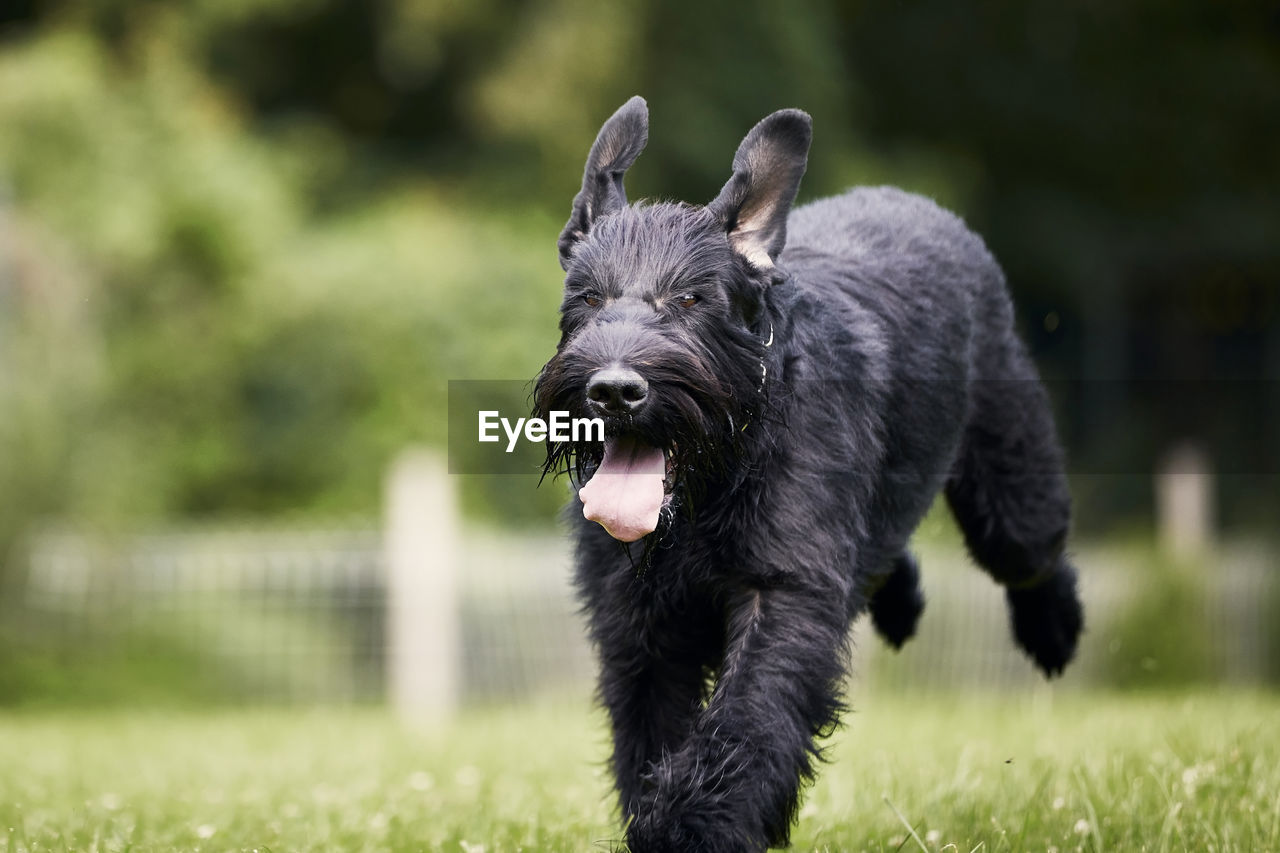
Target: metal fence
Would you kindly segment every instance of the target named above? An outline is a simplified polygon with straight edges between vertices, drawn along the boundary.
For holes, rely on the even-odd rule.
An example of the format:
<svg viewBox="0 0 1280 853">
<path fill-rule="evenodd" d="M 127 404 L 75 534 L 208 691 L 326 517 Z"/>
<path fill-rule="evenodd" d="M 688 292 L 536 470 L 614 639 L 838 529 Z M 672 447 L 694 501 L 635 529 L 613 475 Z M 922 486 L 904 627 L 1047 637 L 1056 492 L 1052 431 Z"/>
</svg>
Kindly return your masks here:
<svg viewBox="0 0 1280 853">
<path fill-rule="evenodd" d="M 385 525 L 354 523 L 311 529 L 191 529 L 112 537 L 51 530 L 32 538 L 27 573 L 8 599 L 9 614 L 59 647 L 63 655 L 89 654 L 100 645 L 128 636 L 138 656 L 159 648 L 186 648 L 194 665 L 226 677 L 228 698 L 238 701 L 303 702 L 380 701 L 393 691 L 395 661 L 411 670 L 443 665 L 456 692 L 442 703 L 503 701 L 546 691 L 589 688 L 594 667 L 571 590 L 568 545 L 561 536 L 460 527 L 452 531 L 452 555 L 436 561 L 427 553 L 411 572 L 449 572 L 448 602 L 426 598 L 402 608 L 404 620 L 434 620 L 452 636 L 401 650 L 389 623 L 397 592 Z M 1003 595 L 954 545 L 923 545 L 919 549 L 928 603 L 918 634 L 901 652 L 890 652 L 871 634 L 865 621 L 855 631 L 851 686 L 854 694 L 881 689 L 1018 689 L 1039 683 L 1035 672 L 1010 641 Z M 1261 684 L 1277 674 L 1275 656 L 1280 647 L 1280 577 L 1273 553 L 1261 545 L 1219 545 L 1211 562 L 1183 569 L 1195 579 L 1190 607 L 1166 617 L 1186 623 L 1214 680 Z M 1105 682 L 1134 651 L 1124 646 L 1123 620 L 1147 599 L 1158 604 L 1161 580 L 1145 566 L 1143 550 L 1085 549 L 1078 554 L 1088 625 L 1077 660 L 1061 684 L 1067 688 Z M 1130 662 L 1139 669 L 1170 664 L 1155 657 Z"/>
<path fill-rule="evenodd" d="M 304 530 L 189 529 L 111 539 L 56 531 L 34 537 L 17 619 L 57 645 L 62 655 L 93 654 L 96 647 L 128 638 L 136 655 L 168 644 L 198 650 L 211 669 L 235 675 L 230 686 L 243 701 L 330 702 L 381 701 L 388 692 L 388 579 L 381 532 L 370 524 Z M 460 700 L 495 701 L 588 684 L 593 669 L 569 588 L 563 546 L 556 538 L 471 529 L 464 534 L 458 577 Z"/>
<path fill-rule="evenodd" d="M 108 647 L 139 657 L 184 649 L 195 663 L 209 668 L 209 678 L 227 675 L 227 689 L 245 701 L 360 701 L 384 696 L 386 584 L 381 538 L 376 529 L 357 525 L 313 530 L 190 529 L 119 537 L 90 536 L 67 532 L 46 532 L 34 538 L 19 620 L 45 642 L 55 644 L 60 657 L 91 656 Z"/>
</svg>

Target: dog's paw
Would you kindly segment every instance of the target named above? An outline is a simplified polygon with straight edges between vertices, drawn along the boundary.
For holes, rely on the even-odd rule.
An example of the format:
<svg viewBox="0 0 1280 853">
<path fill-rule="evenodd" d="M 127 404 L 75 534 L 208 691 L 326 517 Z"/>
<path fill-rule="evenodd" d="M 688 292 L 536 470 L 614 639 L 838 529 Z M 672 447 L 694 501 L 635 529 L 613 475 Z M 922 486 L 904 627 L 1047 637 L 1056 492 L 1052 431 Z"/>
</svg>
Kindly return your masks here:
<svg viewBox="0 0 1280 853">
<path fill-rule="evenodd" d="M 895 649 L 900 649 L 915 633 L 919 619 L 925 606 L 925 600 L 919 585 L 919 570 L 914 558 L 908 554 L 903 554 L 882 586 L 873 595 L 869 603 L 869 609 L 874 627 L 885 642 Z"/>
<path fill-rule="evenodd" d="M 704 839 L 687 827 L 678 824 L 647 819 L 639 819 L 631 824 L 627 833 L 627 853 L 683 853 L 683 851 L 697 851 L 711 848 Z"/>
<path fill-rule="evenodd" d="M 752 822 L 727 802 L 717 802 L 715 797 L 703 797 L 699 808 L 690 808 L 690 800 L 681 797 L 684 808 L 675 808 L 674 804 L 657 797 L 650 797 L 644 808 L 629 821 L 626 832 L 629 853 L 764 853 L 769 845 L 763 836 L 758 837 L 759 827 L 754 831 L 747 827 Z M 780 836 L 785 846 L 788 834 L 784 831 Z"/>
<path fill-rule="evenodd" d="M 1065 560 L 1060 563 L 1058 570 L 1045 582 L 1033 588 L 1007 590 L 1007 594 L 1015 639 L 1048 677 L 1059 676 L 1074 656 L 1083 626 L 1083 609 L 1078 596 L 1074 569 Z"/>
</svg>

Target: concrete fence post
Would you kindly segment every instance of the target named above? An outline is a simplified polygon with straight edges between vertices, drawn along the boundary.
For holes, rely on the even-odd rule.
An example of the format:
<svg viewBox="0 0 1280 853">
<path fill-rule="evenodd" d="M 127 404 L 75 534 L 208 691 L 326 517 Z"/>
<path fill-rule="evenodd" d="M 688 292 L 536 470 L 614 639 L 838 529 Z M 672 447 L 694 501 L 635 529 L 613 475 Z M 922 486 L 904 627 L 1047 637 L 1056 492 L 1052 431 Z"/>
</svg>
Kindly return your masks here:
<svg viewBox="0 0 1280 853">
<path fill-rule="evenodd" d="M 418 448 L 403 452 L 393 463 L 386 481 L 384 515 L 384 549 L 387 572 L 388 615 L 387 622 L 387 657 L 389 698 L 398 713 L 412 717 L 448 715 L 457 705 L 460 685 L 460 625 L 457 574 L 458 556 L 458 515 L 455 493 L 444 462 L 438 455 Z"/>
<path fill-rule="evenodd" d="M 1209 462 L 1202 450 L 1194 444 L 1183 444 L 1176 447 L 1162 460 L 1156 474 L 1156 493 L 1158 533 L 1160 546 L 1175 557 L 1192 559 L 1203 555 L 1211 545 L 1213 532 L 1213 477 Z"/>
</svg>

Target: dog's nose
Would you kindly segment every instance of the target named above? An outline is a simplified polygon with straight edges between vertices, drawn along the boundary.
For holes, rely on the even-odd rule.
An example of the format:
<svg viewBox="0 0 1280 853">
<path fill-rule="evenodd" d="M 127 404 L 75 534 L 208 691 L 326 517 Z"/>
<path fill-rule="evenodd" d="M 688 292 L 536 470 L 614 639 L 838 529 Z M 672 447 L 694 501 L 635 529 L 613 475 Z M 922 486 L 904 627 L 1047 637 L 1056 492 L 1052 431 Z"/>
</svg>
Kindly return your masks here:
<svg viewBox="0 0 1280 853">
<path fill-rule="evenodd" d="M 648 383 L 639 373 L 629 368 L 611 367 L 596 371 L 588 380 L 586 393 L 592 407 L 602 414 L 634 414 L 642 408 L 648 395 Z"/>
</svg>

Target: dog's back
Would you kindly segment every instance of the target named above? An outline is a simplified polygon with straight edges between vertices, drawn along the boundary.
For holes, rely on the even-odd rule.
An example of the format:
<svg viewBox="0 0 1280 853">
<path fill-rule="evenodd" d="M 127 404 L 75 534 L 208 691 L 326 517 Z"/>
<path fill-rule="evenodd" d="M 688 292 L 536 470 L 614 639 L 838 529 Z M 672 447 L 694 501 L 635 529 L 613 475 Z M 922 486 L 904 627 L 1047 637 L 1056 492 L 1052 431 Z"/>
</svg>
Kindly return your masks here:
<svg viewBox="0 0 1280 853">
<path fill-rule="evenodd" d="M 859 312 L 876 318 L 894 351 L 893 372 L 918 380 L 996 378 L 1006 375 L 985 344 L 1012 334 L 1012 308 L 1002 272 L 981 238 L 968 229 L 960 218 L 928 198 L 891 187 L 858 188 L 796 208 L 788 221 L 788 244 L 780 262 L 795 275 L 797 286 L 824 302 L 846 297 Z"/>
</svg>

